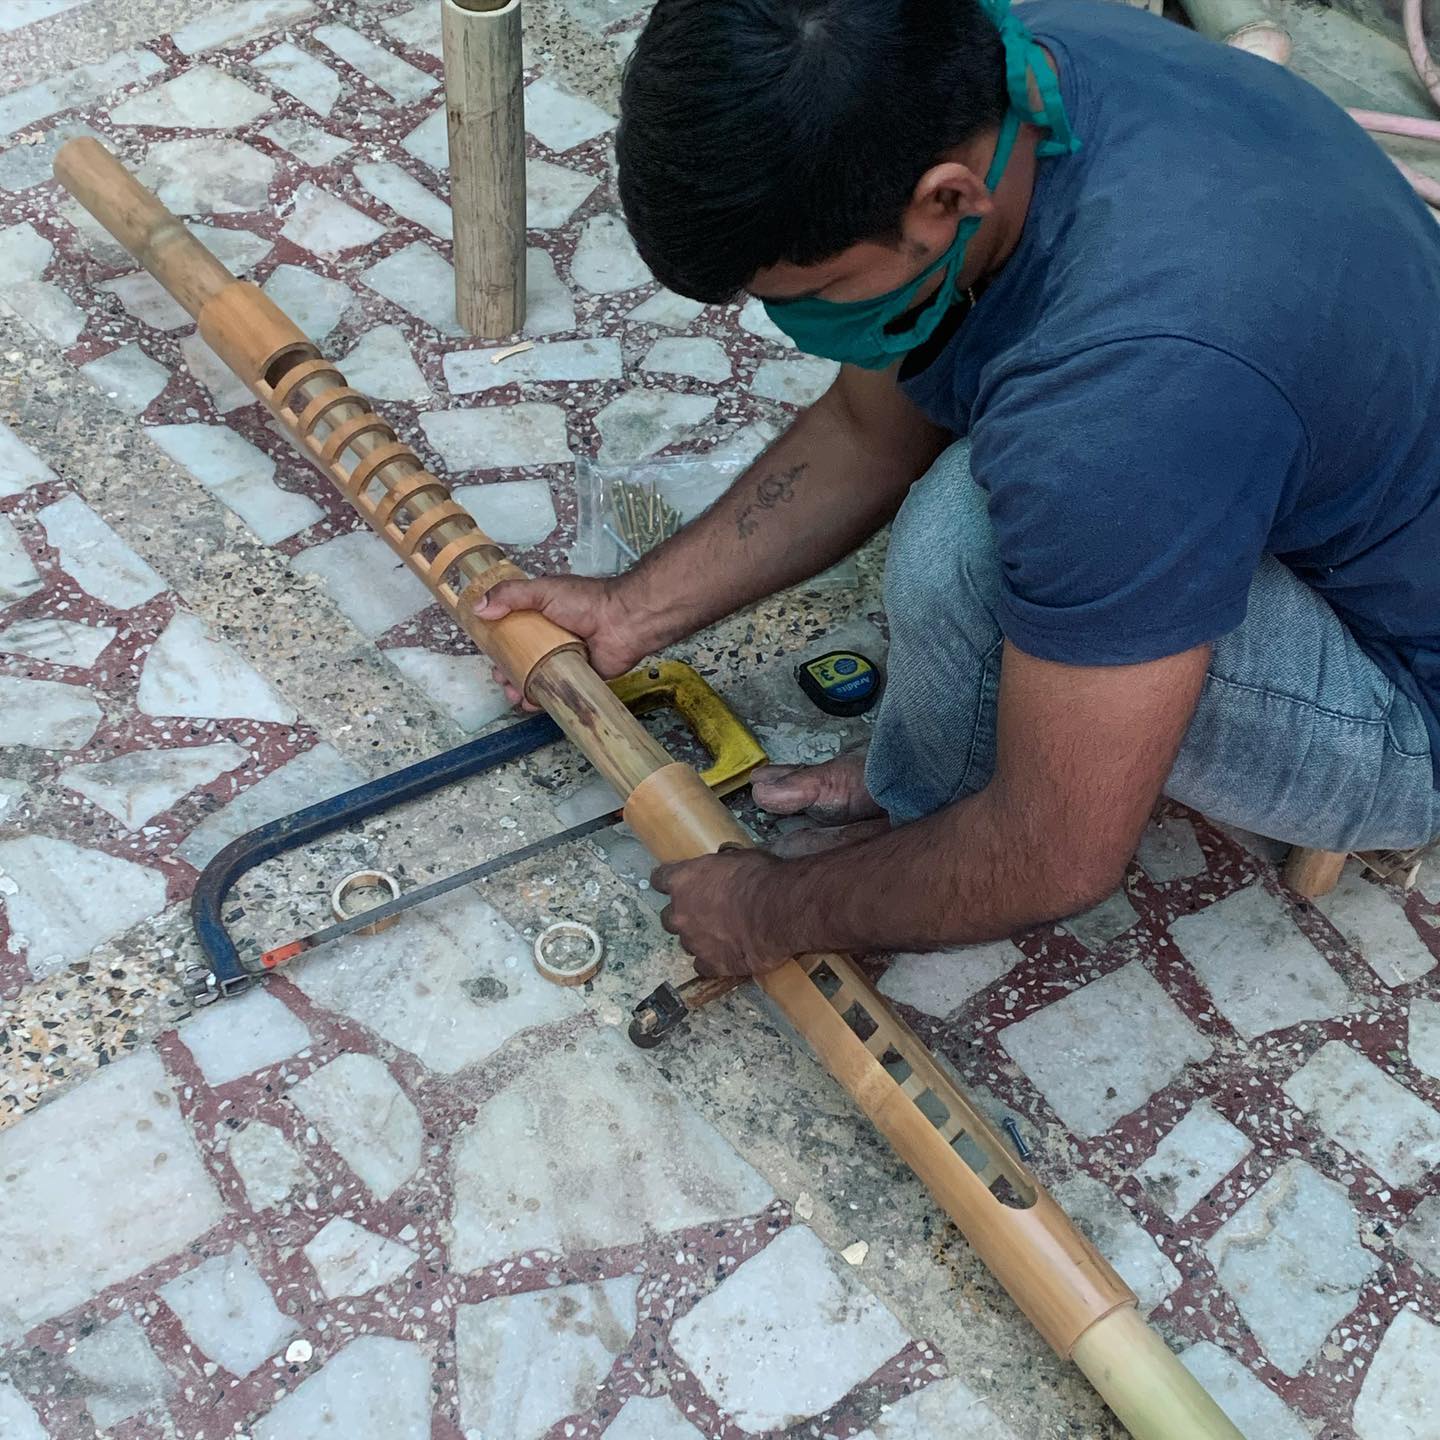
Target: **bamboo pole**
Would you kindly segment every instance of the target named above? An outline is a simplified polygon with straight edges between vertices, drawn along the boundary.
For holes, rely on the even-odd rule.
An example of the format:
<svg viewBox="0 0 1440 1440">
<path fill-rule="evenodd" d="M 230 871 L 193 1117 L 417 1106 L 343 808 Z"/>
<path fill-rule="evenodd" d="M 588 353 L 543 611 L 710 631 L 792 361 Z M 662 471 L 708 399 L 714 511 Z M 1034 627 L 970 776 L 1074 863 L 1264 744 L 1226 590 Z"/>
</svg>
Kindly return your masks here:
<svg viewBox="0 0 1440 1440">
<path fill-rule="evenodd" d="M 467 333 L 498 340 L 521 329 L 525 313 L 526 199 L 521 0 L 440 0 L 454 237 L 453 246 L 457 317 Z"/>
<path fill-rule="evenodd" d="M 1293 846 L 1287 856 L 1282 871 L 1282 877 L 1287 886 L 1298 894 L 1310 900 L 1332 893 L 1338 883 L 1348 858 L 1348 852 L 1335 852 L 1298 846 Z"/>
<path fill-rule="evenodd" d="M 344 378 L 258 289 L 233 278 L 94 140 L 69 141 L 56 156 L 56 175 L 197 319 L 201 334 L 265 404 L 297 449 L 319 467 L 426 584 L 470 637 L 504 669 L 524 694 L 545 707 L 626 800 L 625 817 L 658 860 L 678 860 L 751 843 L 741 827 L 690 767 L 672 761 L 591 669 L 576 638 L 537 615 L 521 613 L 489 625 L 474 619 L 473 604 L 494 583 L 521 573 Z M 1242 1440 L 1238 1431 L 1136 1312 L 1135 1296 L 1067 1218 L 954 1081 L 849 959 L 813 954 L 790 961 L 756 980 L 924 1184 L 1057 1354 L 1076 1361 L 1138 1440 Z"/>
</svg>

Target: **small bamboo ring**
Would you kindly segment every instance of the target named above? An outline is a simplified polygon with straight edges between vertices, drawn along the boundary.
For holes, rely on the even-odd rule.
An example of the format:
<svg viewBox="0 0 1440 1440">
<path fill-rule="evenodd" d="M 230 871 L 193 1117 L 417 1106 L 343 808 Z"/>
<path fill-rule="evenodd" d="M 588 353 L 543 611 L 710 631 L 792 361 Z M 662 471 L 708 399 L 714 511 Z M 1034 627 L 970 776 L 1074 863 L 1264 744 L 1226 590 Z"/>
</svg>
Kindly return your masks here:
<svg viewBox="0 0 1440 1440">
<path fill-rule="evenodd" d="M 536 938 L 533 949 L 534 966 L 542 976 L 553 983 L 568 987 L 578 986 L 594 978 L 601 968 L 604 948 L 600 935 L 593 927 L 574 921 L 560 921 L 547 926 Z M 547 958 L 545 952 L 550 942 L 565 935 L 585 940 L 590 948 L 589 954 L 579 960 L 563 964 L 556 964 Z"/>
<path fill-rule="evenodd" d="M 347 875 L 335 885 L 331 895 L 331 910 L 336 920 L 341 921 L 353 918 L 352 913 L 346 910 L 345 903 L 354 891 L 363 888 L 379 887 L 387 890 L 391 900 L 398 899 L 401 893 L 399 882 L 388 873 L 372 870 L 360 870 Z M 372 925 L 361 928 L 352 933 L 360 935 L 374 935 L 392 927 L 402 918 L 398 913 L 383 918 Z"/>
</svg>

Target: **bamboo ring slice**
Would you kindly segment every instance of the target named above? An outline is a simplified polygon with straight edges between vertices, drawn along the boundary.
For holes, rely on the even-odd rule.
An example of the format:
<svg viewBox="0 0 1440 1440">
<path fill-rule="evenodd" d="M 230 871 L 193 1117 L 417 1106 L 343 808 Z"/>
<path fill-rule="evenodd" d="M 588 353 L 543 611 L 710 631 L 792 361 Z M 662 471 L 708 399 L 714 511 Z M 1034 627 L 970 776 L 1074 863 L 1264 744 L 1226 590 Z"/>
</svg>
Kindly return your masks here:
<svg viewBox="0 0 1440 1440">
<path fill-rule="evenodd" d="M 370 888 L 382 888 L 388 891 L 389 900 L 399 899 L 401 888 L 397 879 L 388 873 L 372 870 L 359 870 L 346 876 L 335 885 L 331 895 L 331 911 L 337 921 L 352 919 L 352 913 L 345 908 L 346 902 L 355 890 Z M 374 935 L 392 927 L 403 917 L 397 913 L 383 918 L 368 926 L 362 927 L 353 933 L 360 935 Z"/>
<path fill-rule="evenodd" d="M 603 960 L 603 942 L 597 930 L 590 926 L 574 921 L 558 921 L 543 929 L 534 941 L 533 954 L 535 968 L 546 979 L 557 985 L 572 987 L 584 984 L 598 974 Z M 587 942 L 589 950 L 575 959 L 553 960 L 546 954 L 551 942 L 560 938 L 578 938 Z"/>
</svg>

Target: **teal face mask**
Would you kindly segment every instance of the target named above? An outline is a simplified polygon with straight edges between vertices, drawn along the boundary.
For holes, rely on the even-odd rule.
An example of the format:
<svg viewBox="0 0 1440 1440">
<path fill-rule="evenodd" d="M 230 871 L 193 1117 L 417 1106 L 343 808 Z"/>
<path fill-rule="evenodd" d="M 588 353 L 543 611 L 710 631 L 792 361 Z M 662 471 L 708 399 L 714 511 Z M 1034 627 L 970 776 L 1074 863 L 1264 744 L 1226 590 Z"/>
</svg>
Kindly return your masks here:
<svg viewBox="0 0 1440 1440">
<path fill-rule="evenodd" d="M 764 303 L 773 322 L 808 353 L 868 369 L 883 370 L 930 338 L 957 297 L 964 253 L 982 218 L 970 215 L 960 222 L 951 245 L 918 275 L 900 287 L 868 299 L 846 302 L 828 301 L 816 297 Z M 1001 123 L 994 156 L 984 182 L 993 193 L 1008 162 L 1023 118 L 1049 132 L 1036 149 L 1040 157 L 1074 153 L 1080 144 L 1070 130 L 1055 75 L 1041 49 L 1009 8 L 1009 0 L 982 0 L 1002 34 L 1010 107 Z M 938 289 L 911 323 L 892 332 L 890 328 L 909 313 L 926 281 L 943 268 L 944 274 Z M 1040 103 L 1032 102 L 1032 85 Z"/>
</svg>

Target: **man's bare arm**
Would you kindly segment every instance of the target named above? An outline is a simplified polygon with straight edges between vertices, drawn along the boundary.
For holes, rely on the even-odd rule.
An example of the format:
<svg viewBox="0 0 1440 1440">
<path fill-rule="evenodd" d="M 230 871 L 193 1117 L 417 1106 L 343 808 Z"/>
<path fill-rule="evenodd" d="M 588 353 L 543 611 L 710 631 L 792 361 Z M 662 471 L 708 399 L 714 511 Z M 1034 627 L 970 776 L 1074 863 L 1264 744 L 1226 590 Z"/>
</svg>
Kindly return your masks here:
<svg viewBox="0 0 1440 1440">
<path fill-rule="evenodd" d="M 991 940 L 1089 908 L 1115 889 L 1174 761 L 1205 679 L 1209 647 L 1138 666 L 1077 668 L 1035 659 L 1007 645 L 1002 666 L 996 774 L 986 789 L 886 835 L 801 860 L 780 862 L 746 855 L 712 857 L 657 872 L 672 896 L 671 927 L 698 949 L 701 973 L 748 972 L 805 950 L 926 949 Z M 706 908 L 720 895 L 731 919 Z"/>
<path fill-rule="evenodd" d="M 495 620 L 512 608 L 538 609 L 587 640 L 593 660 L 605 675 L 619 673 L 641 658 L 760 598 L 816 574 L 845 555 L 890 521 L 908 490 L 947 444 L 949 434 L 931 425 L 897 388 L 893 372 L 870 372 L 846 367 L 830 389 L 705 513 L 623 575 L 603 582 L 563 576 L 498 585 L 482 615 Z"/>
</svg>

